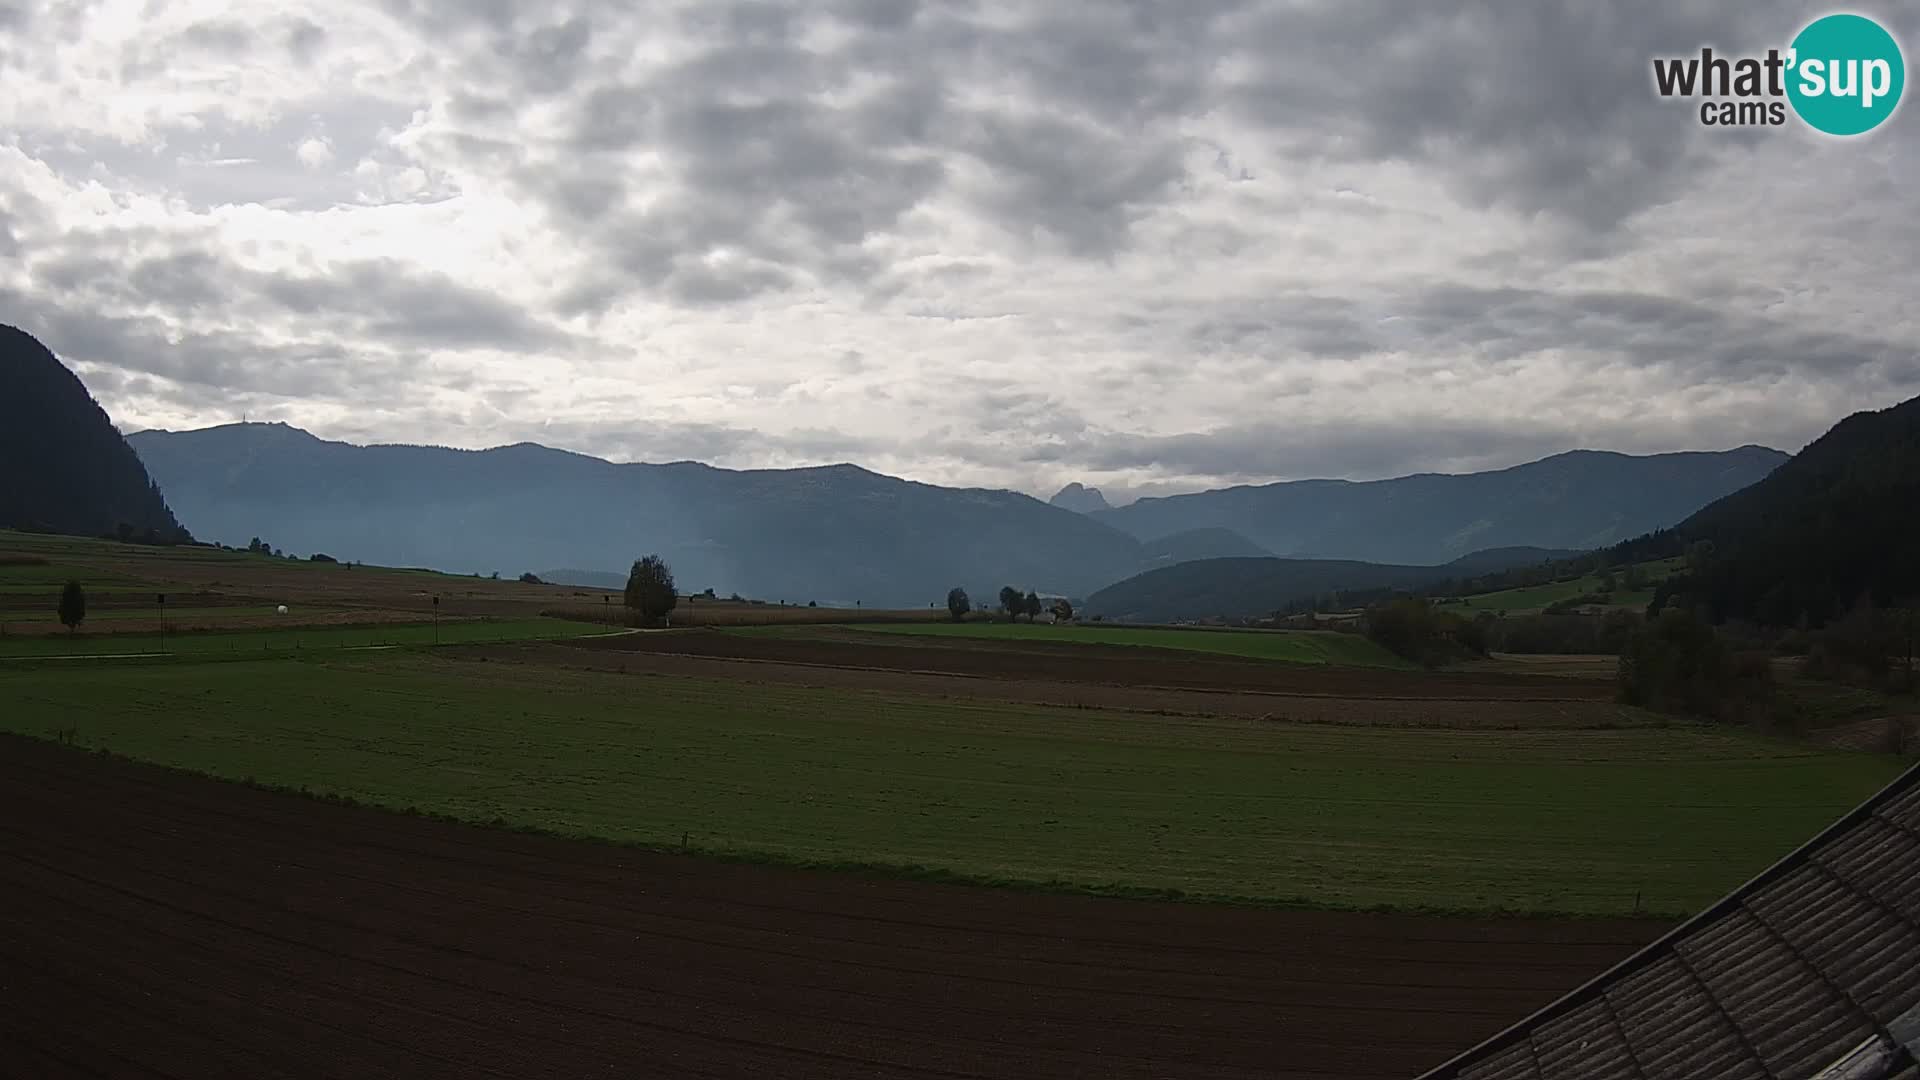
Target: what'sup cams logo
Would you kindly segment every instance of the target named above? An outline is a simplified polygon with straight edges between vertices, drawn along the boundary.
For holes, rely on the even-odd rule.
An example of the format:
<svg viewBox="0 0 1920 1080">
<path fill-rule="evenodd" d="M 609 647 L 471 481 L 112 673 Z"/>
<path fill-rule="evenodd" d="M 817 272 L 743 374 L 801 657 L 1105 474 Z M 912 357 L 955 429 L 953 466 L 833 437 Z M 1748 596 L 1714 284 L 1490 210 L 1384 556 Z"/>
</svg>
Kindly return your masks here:
<svg viewBox="0 0 1920 1080">
<path fill-rule="evenodd" d="M 1854 136 L 1873 130 L 1891 117 L 1902 96 L 1906 76 L 1902 51 L 1893 36 L 1876 21 L 1853 13 L 1827 14 L 1804 27 L 1785 50 L 1769 49 L 1764 56 L 1722 56 L 1705 47 L 1698 56 L 1653 59 L 1654 88 L 1662 98 L 1700 99 L 1698 118 L 1706 126 L 1780 126 L 1787 123 L 1789 107 L 1806 125 L 1831 136 Z"/>
</svg>

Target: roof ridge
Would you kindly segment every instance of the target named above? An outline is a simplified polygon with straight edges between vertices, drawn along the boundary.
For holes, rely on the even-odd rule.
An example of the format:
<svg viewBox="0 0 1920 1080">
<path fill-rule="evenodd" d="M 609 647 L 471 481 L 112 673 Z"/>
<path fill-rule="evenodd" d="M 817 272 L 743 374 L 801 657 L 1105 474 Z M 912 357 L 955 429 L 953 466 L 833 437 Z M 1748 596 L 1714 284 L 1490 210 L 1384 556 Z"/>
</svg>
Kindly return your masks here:
<svg viewBox="0 0 1920 1080">
<path fill-rule="evenodd" d="M 1712 904 L 1636 952 L 1504 1030 L 1418 1076 L 1416 1080 L 1457 1080 L 1465 1069 L 1531 1036 L 1534 1030 L 1597 999 L 1604 999 L 1607 988 L 1671 955 L 1678 956 L 1677 944 L 1741 910 L 1758 919 L 1759 915 L 1745 901 L 1812 860 L 1811 856 L 1877 813 L 1878 808 L 1913 791 L 1920 791 L 1920 763 L 1916 763 L 1820 832 Z M 1803 963 L 1814 966 L 1790 943 L 1787 950 Z M 1843 1000 L 1858 1009 L 1851 994 L 1843 994 Z M 1762 921 L 1770 933 L 1778 933 Z"/>
</svg>

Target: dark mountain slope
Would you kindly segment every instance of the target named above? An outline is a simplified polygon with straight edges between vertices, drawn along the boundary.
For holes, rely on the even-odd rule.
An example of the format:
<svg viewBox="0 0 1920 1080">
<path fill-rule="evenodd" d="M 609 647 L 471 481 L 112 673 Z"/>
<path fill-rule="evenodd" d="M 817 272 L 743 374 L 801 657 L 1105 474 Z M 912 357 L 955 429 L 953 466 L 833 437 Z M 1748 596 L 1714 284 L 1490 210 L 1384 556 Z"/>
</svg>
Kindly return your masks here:
<svg viewBox="0 0 1920 1080">
<path fill-rule="evenodd" d="M 1639 457 L 1599 451 L 1575 451 L 1499 471 L 1458 475 L 1427 474 L 1370 482 L 1309 480 L 1150 499 L 1090 515 L 1144 540 L 1194 528 L 1226 527 L 1280 556 L 1333 557 L 1399 564 L 1439 564 L 1477 550 L 1517 546 L 1588 550 L 1675 524 L 1708 503 L 1763 478 L 1788 457 L 1778 451 L 1750 446 L 1724 452 L 1676 453 Z"/>
<path fill-rule="evenodd" d="M 91 536 L 116 534 L 124 524 L 136 538 L 173 543 L 187 538 L 140 460 L 78 378 L 34 337 L 12 326 L 0 325 L 0 527 L 24 528 Z"/>
<path fill-rule="evenodd" d="M 1695 571 L 1669 581 L 1657 594 L 1657 603 L 1678 592 L 1709 606 L 1719 618 L 1742 618 L 1785 627 L 1804 619 L 1817 625 L 1848 611 L 1863 594 L 1880 607 L 1920 603 L 1920 397 L 1883 410 L 1858 413 L 1846 418 L 1761 482 L 1711 503 L 1670 531 L 1621 547 L 1625 556 L 1676 554 L 1703 540 L 1712 546 Z"/>
</svg>

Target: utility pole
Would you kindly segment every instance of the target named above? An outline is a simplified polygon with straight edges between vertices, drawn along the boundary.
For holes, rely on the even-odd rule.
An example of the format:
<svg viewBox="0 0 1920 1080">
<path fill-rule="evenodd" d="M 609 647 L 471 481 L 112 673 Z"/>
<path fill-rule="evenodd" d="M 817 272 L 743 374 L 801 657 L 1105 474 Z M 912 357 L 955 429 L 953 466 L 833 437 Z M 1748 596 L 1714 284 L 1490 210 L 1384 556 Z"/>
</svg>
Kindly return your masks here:
<svg viewBox="0 0 1920 1080">
<path fill-rule="evenodd" d="M 434 595 L 432 599 L 433 610 L 434 643 L 437 648 L 439 643 L 438 622 L 439 603 L 440 599 L 438 595 Z"/>
<path fill-rule="evenodd" d="M 158 593 L 157 598 L 160 622 L 160 644 L 162 654 L 166 653 L 166 632 L 165 605 L 166 597 L 164 593 Z"/>
</svg>

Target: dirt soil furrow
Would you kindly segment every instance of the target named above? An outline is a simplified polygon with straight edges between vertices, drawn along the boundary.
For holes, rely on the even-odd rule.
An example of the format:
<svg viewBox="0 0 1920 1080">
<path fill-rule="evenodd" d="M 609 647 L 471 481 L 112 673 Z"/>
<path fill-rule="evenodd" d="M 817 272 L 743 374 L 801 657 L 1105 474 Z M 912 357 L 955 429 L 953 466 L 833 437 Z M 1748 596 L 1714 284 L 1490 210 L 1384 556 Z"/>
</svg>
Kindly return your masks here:
<svg viewBox="0 0 1920 1080">
<path fill-rule="evenodd" d="M 481 828 L 249 788 L 9 736 L 0 738 L 0 1035 L 37 1076 L 575 1076 L 1351 1078 L 1409 1076 L 1505 1025 L 1656 936 L 1663 923 L 1620 920 L 1504 920 L 1244 909 L 1020 893 L 725 862 Z"/>
</svg>

